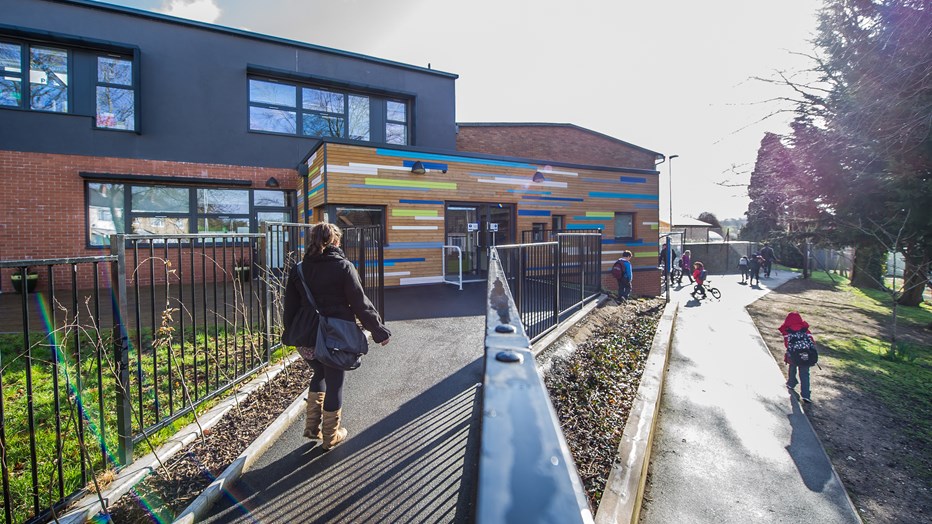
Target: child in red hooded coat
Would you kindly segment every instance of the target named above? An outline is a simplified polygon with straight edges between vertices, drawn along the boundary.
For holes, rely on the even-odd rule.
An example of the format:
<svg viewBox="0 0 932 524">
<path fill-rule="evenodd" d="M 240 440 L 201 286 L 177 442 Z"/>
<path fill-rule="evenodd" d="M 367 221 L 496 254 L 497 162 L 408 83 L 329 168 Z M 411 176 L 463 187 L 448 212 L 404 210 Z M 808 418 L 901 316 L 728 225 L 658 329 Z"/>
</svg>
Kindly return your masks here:
<svg viewBox="0 0 932 524">
<path fill-rule="evenodd" d="M 801 397 L 804 402 L 811 403 L 810 378 L 809 374 L 810 366 L 799 365 L 792 359 L 788 350 L 784 356 L 784 360 L 789 366 L 788 379 L 785 386 L 792 391 L 798 383 L 801 387 Z M 802 318 L 798 312 L 791 312 L 787 316 L 784 322 L 779 328 L 779 330 L 783 336 L 785 348 L 789 349 L 788 344 L 790 333 L 794 333 L 803 331 L 814 344 L 814 340 L 810 332 L 808 323 Z"/>
</svg>

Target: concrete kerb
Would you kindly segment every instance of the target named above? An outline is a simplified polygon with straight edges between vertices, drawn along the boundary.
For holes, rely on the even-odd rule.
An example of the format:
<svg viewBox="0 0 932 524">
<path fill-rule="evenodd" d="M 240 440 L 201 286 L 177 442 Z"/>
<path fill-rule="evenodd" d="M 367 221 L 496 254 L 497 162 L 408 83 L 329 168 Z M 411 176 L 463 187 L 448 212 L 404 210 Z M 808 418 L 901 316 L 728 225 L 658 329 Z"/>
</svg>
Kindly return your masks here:
<svg viewBox="0 0 932 524">
<path fill-rule="evenodd" d="M 83 497 L 66 513 L 57 519 L 63 524 L 83 524 L 100 512 L 100 500 L 109 505 L 114 503 L 148 475 L 158 469 L 160 459 L 163 463 L 200 436 L 201 428 L 207 430 L 213 427 L 222 417 L 250 394 L 267 383 L 292 362 L 300 357 L 296 352 L 281 362 L 272 365 L 268 371 L 258 373 L 257 377 L 250 381 L 237 391 L 198 417 L 200 428 L 195 421 L 186 426 L 157 449 L 154 453 L 150 453 L 136 460 L 130 465 L 117 472 L 115 480 L 99 495 L 92 493 Z"/>
<path fill-rule="evenodd" d="M 247 472 L 253 464 L 269 447 L 273 445 L 289 426 L 304 413 L 306 391 L 302 391 L 284 412 L 206 488 L 202 492 L 179 516 L 173 523 L 178 524 L 192 524 L 203 518 L 211 509 L 227 487 L 236 483 L 243 473 Z"/>
<path fill-rule="evenodd" d="M 658 326 L 638 389 L 635 401 L 630 411 L 614 462 L 595 516 L 596 524 L 638 523 L 646 481 L 648 467 L 670 349 L 679 306 L 679 301 L 672 301 L 667 304 Z"/>
</svg>

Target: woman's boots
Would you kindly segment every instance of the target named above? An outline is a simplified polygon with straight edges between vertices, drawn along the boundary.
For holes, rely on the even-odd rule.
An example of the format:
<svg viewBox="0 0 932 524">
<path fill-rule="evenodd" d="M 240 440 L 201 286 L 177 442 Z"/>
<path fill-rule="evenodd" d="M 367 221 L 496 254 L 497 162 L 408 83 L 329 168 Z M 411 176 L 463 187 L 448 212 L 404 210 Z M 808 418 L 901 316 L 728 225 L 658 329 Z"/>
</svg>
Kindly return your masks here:
<svg viewBox="0 0 932 524">
<path fill-rule="evenodd" d="M 322 437 L 323 435 L 322 447 L 325 451 L 334 447 L 347 438 L 347 429 L 340 427 L 342 415 L 342 409 L 334 411 L 322 411 Z"/>
<path fill-rule="evenodd" d="M 322 435 L 321 429 L 323 406 L 325 396 L 325 392 L 309 392 L 306 409 L 306 423 L 304 433 L 304 437 L 315 440 L 322 440 Z"/>
</svg>

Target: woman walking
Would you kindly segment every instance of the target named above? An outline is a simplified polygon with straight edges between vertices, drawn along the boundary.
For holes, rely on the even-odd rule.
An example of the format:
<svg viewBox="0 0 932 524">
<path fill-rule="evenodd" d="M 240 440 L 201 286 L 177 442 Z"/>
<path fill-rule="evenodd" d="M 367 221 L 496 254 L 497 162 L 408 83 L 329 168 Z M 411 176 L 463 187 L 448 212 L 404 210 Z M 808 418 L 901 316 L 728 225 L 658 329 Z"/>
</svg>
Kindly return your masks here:
<svg viewBox="0 0 932 524">
<path fill-rule="evenodd" d="M 383 323 L 379 314 L 364 293 L 359 277 L 353 264 L 348 261 L 340 248 L 341 232 L 336 225 L 328 223 L 315 224 L 309 234 L 309 244 L 301 265 L 302 273 L 321 315 L 352 321 L 358 319 L 364 328 L 370 332 L 374 341 L 384 346 L 388 343 L 391 333 Z M 313 355 L 313 348 L 298 348 L 314 372 L 310 381 L 304 437 L 322 440 L 323 449 L 328 450 L 345 440 L 348 431 L 341 427 L 342 411 L 342 391 L 345 372 L 341 369 L 330 367 L 308 357 Z M 307 300 L 300 277 L 295 270 L 289 277 L 285 295 L 283 321 L 286 328 L 294 320 L 299 310 Z"/>
</svg>

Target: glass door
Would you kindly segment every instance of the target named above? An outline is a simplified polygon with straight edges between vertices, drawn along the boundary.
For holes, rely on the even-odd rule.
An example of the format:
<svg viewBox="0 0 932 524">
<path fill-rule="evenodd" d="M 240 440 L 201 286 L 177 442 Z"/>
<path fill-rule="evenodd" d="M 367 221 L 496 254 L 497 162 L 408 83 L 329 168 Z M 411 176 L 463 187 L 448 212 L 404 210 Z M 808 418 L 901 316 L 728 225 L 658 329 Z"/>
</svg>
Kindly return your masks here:
<svg viewBox="0 0 932 524">
<path fill-rule="evenodd" d="M 471 277 L 475 279 L 484 278 L 488 268 L 488 256 L 489 248 L 498 245 L 513 243 L 514 227 L 513 204 L 458 203 L 446 205 L 446 244 L 458 246 L 462 250 L 464 279 Z M 459 261 L 455 250 L 449 249 L 445 252 L 446 260 L 446 271 L 448 276 L 458 276 Z"/>
<path fill-rule="evenodd" d="M 477 206 L 461 205 L 449 205 L 446 209 L 445 215 L 446 219 L 446 245 L 459 247 L 462 257 L 462 273 L 464 277 L 468 275 L 476 275 L 478 271 L 477 261 L 479 252 L 478 241 L 479 214 Z M 454 249 L 445 249 L 446 263 L 446 274 L 452 276 L 459 276 L 460 262 L 459 253 Z"/>
</svg>

